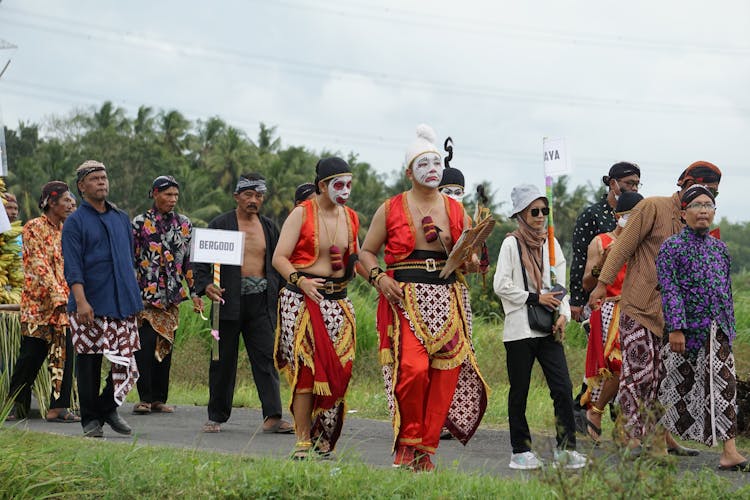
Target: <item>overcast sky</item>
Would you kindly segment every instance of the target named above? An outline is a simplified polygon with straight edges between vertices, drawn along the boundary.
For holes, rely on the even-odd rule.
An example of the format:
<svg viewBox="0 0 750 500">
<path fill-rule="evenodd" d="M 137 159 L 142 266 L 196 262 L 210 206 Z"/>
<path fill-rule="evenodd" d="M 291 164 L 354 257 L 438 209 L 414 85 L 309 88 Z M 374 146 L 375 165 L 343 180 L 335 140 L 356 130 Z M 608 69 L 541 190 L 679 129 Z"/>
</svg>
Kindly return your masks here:
<svg viewBox="0 0 750 500">
<path fill-rule="evenodd" d="M 716 163 L 724 173 L 717 216 L 740 222 L 750 220 L 744 201 L 750 180 L 750 2 L 744 1 L 539 1 L 517 2 L 464 0 L 460 2 L 393 0 L 370 2 L 363 0 L 121 1 L 107 0 L 75 1 L 1 0 L 0 5 L 0 37 L 19 47 L 0 54 L 13 60 L 0 82 L 0 107 L 6 127 L 15 128 L 19 120 L 39 122 L 51 114 L 66 114 L 76 107 L 97 106 L 109 99 L 133 114 L 140 104 L 179 110 L 193 120 L 217 115 L 256 138 L 259 122 L 277 126 L 284 145 L 303 145 L 314 151 L 354 152 L 382 173 L 398 171 L 418 123 L 431 124 L 440 138 L 450 135 L 455 141 L 454 165 L 464 172 L 469 188 L 482 180 L 491 180 L 498 201 L 508 200 L 512 185 L 529 181 L 543 187 L 542 137 L 565 137 L 573 164 L 572 184 L 598 183 L 611 164 L 625 159 L 641 165 L 644 196 L 672 194 L 677 176 L 691 162 L 702 159 Z"/>
</svg>

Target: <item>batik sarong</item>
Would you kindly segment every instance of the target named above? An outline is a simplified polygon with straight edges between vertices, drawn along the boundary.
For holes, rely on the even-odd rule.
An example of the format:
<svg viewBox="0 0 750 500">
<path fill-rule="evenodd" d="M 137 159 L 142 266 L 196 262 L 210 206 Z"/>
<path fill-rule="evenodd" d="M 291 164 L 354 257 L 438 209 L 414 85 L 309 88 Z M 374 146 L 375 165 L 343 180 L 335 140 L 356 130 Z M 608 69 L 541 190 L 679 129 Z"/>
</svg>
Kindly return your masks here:
<svg viewBox="0 0 750 500">
<path fill-rule="evenodd" d="M 121 405 L 139 377 L 139 373 L 134 355 L 135 351 L 140 350 L 140 342 L 136 315 L 121 320 L 112 318 L 95 316 L 93 324 L 89 325 L 79 324 L 75 314 L 69 315 L 73 346 L 77 354 L 103 354 L 111 363 L 112 378 L 114 387 L 114 399 L 117 405 Z"/>
<path fill-rule="evenodd" d="M 179 308 L 175 305 L 171 305 L 167 308 L 163 309 L 147 306 L 139 314 L 139 327 L 144 320 L 149 322 L 151 326 L 157 334 L 154 355 L 157 361 L 162 362 L 171 351 L 174 343 L 175 333 L 179 325 Z"/>
<path fill-rule="evenodd" d="M 619 300 L 609 300 L 602 303 L 598 313 L 601 319 L 601 334 L 597 337 L 601 342 L 601 359 L 592 360 L 587 354 L 585 381 L 588 387 L 587 392 L 581 397 L 581 404 L 597 402 L 600 396 L 602 383 L 606 380 L 620 375 L 622 364 L 619 323 L 620 319 L 620 313 Z M 589 338 L 590 343 L 593 339 L 594 326 Z"/>
<path fill-rule="evenodd" d="M 618 398 L 624 420 L 624 430 L 629 437 L 639 439 L 653 432 L 662 414 L 658 400 L 658 392 L 663 373 L 663 365 L 660 358 L 661 339 L 622 311 L 620 317 L 620 336 L 622 352 L 622 367 L 620 379 Z"/>
<path fill-rule="evenodd" d="M 67 354 L 66 349 L 66 337 L 67 325 L 44 324 L 40 325 L 29 323 L 21 323 L 21 329 L 22 335 L 44 340 L 48 346 L 48 365 L 52 390 L 55 399 L 59 399 L 63 379 L 65 362 Z"/>
<path fill-rule="evenodd" d="M 734 358 L 727 335 L 713 322 L 710 329 L 710 334 L 705 346 L 701 347 L 695 358 L 684 354 L 672 352 L 668 343 L 663 344 L 661 354 L 666 374 L 659 391 L 659 400 L 666 410 L 661 422 L 667 429 L 681 438 L 696 441 L 710 446 L 737 437 L 736 379 Z"/>
<path fill-rule="evenodd" d="M 279 298 L 279 316 L 275 350 L 275 361 L 277 369 L 285 375 L 293 393 L 312 392 L 314 396 L 312 417 L 313 421 L 311 434 L 314 440 L 320 439 L 329 443 L 332 451 L 341 433 L 345 412 L 345 395 L 351 375 L 352 366 L 355 356 L 356 326 L 353 306 L 349 298 L 334 300 L 323 299 L 317 306 L 302 294 L 283 288 Z M 301 373 L 306 369 L 312 371 L 312 387 L 299 387 Z M 323 332 L 318 331 L 317 325 L 322 326 Z"/>
<path fill-rule="evenodd" d="M 397 306 L 381 301 L 381 308 L 387 308 L 387 315 L 381 309 L 378 314 L 379 323 L 386 318 L 392 323 L 388 326 L 390 345 L 385 356 L 382 350 L 380 356 L 383 362 L 383 372 L 387 395 L 394 428 L 394 446 L 399 436 L 401 417 L 395 391 L 398 384 L 398 363 L 400 359 L 400 336 L 404 330 L 401 326 L 402 322 L 408 323 L 408 331 L 422 343 L 430 356 L 430 367 L 441 370 L 449 370 L 460 367 L 458 378 L 445 423 L 446 428 L 462 443 L 466 444 L 476 431 L 486 409 L 488 389 L 480 373 L 471 343 L 471 324 L 468 288 L 457 282 L 452 284 L 402 283 L 404 298 Z"/>
</svg>

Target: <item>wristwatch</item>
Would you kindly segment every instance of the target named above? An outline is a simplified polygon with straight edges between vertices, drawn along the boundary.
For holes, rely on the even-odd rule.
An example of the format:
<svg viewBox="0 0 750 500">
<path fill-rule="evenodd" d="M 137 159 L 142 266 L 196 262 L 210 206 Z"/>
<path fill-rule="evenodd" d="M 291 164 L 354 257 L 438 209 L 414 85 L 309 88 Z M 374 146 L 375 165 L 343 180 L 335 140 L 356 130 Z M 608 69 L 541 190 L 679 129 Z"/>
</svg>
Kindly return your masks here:
<svg viewBox="0 0 750 500">
<path fill-rule="evenodd" d="M 300 278 L 299 273 L 296 271 L 290 274 L 287 281 L 293 286 L 297 286 L 298 282 Z"/>
<path fill-rule="evenodd" d="M 379 267 L 375 267 L 370 270 L 369 275 L 369 279 L 368 279 L 370 283 L 373 283 L 379 275 L 385 272 L 384 270 Z"/>
</svg>

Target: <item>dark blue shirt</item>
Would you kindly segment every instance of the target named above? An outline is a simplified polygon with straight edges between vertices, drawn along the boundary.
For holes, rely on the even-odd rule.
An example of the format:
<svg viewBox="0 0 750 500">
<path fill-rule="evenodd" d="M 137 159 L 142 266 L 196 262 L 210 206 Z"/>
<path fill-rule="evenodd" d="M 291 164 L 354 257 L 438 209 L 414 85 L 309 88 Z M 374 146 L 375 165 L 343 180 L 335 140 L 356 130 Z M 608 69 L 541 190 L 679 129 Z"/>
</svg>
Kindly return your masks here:
<svg viewBox="0 0 750 500">
<path fill-rule="evenodd" d="M 63 225 L 62 242 L 65 278 L 71 289 L 74 284 L 82 284 L 87 301 L 93 309 L 95 316 L 122 319 L 132 316 L 143 309 L 141 297 L 134 270 L 133 239 L 131 224 L 128 215 L 105 201 L 107 210 L 101 214 L 90 204 L 84 200 L 76 211 L 67 218 Z M 74 312 L 78 309 L 72 290 L 68 302 L 68 312 Z"/>
</svg>

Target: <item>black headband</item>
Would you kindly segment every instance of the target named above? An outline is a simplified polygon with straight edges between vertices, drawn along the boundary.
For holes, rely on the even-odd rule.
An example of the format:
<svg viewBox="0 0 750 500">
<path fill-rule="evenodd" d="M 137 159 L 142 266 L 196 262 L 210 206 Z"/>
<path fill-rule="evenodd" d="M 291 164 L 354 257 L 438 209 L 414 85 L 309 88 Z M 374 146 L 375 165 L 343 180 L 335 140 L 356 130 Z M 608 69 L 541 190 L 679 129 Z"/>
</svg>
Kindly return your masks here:
<svg viewBox="0 0 750 500">
<path fill-rule="evenodd" d="M 98 171 L 104 171 L 107 169 L 103 165 L 99 164 L 95 164 L 87 167 L 79 168 L 76 173 L 77 173 L 77 182 L 82 181 L 85 177 L 91 173 Z"/>
<path fill-rule="evenodd" d="M 698 161 L 689 166 L 680 176 L 678 179 L 677 185 L 681 187 L 688 181 L 699 184 L 718 183 L 721 181 L 722 172 L 716 166 L 711 163 L 703 161 Z"/>
<path fill-rule="evenodd" d="M 316 188 L 314 184 L 310 183 L 305 183 L 300 185 L 296 189 L 294 199 L 295 204 L 299 203 L 307 199 L 311 195 L 315 193 Z"/>
</svg>

